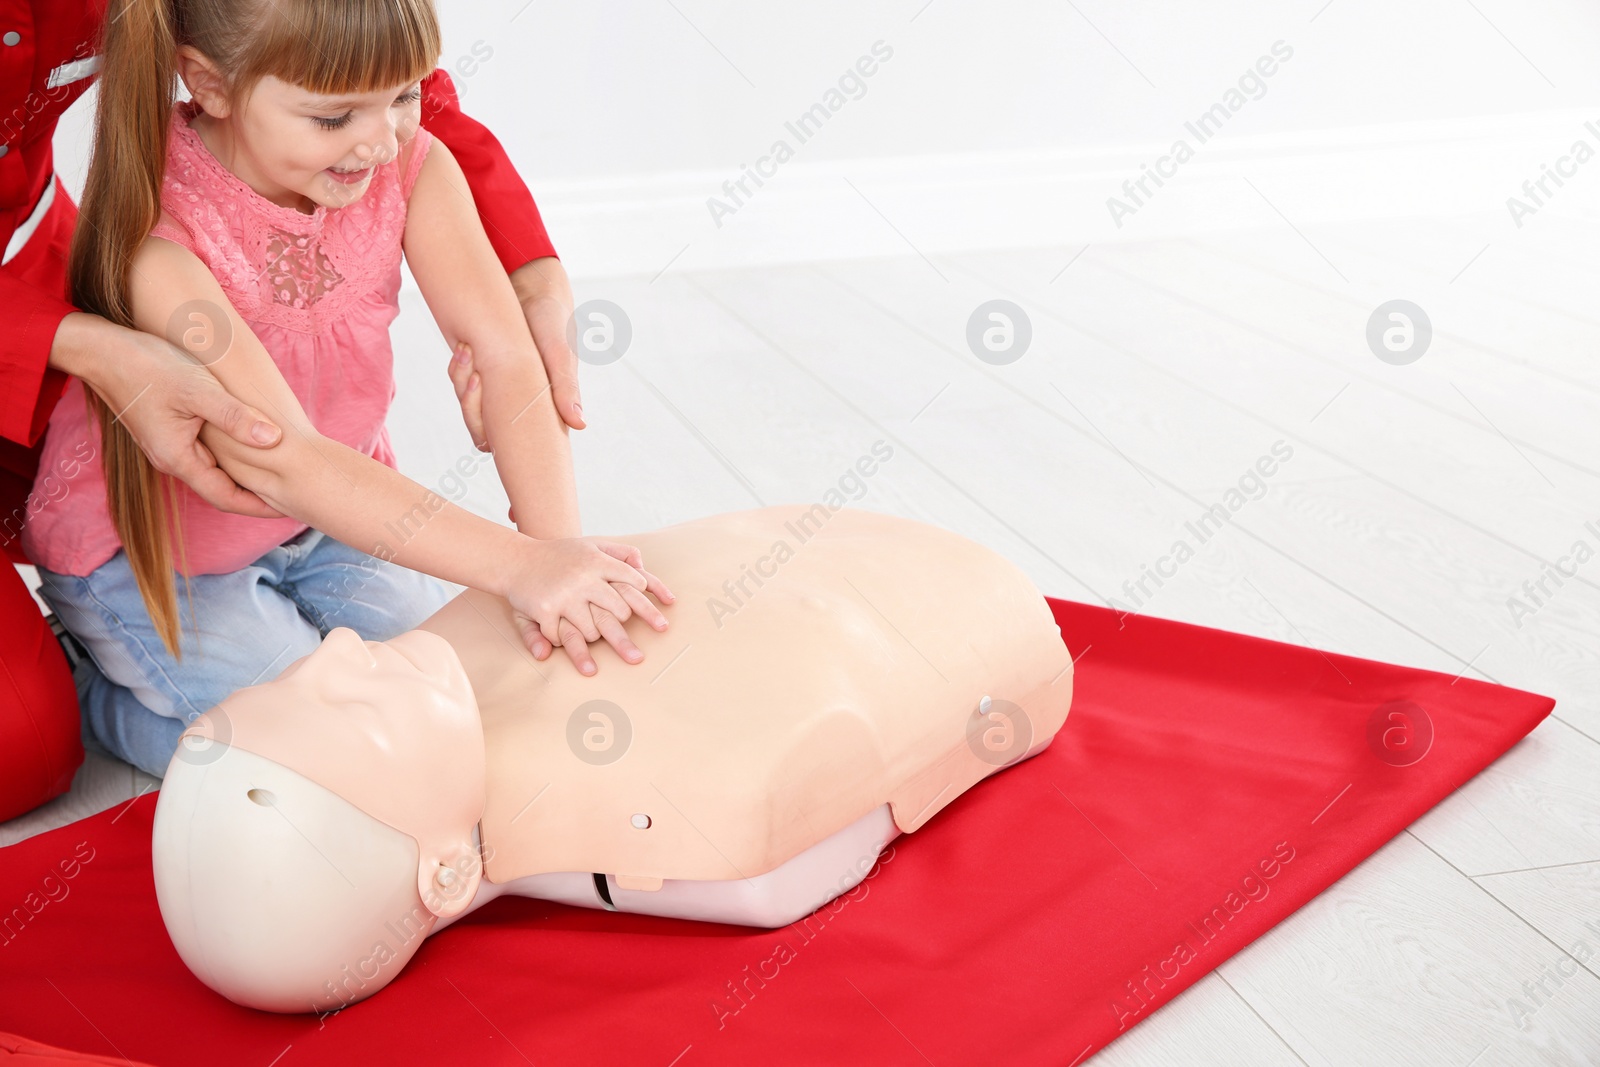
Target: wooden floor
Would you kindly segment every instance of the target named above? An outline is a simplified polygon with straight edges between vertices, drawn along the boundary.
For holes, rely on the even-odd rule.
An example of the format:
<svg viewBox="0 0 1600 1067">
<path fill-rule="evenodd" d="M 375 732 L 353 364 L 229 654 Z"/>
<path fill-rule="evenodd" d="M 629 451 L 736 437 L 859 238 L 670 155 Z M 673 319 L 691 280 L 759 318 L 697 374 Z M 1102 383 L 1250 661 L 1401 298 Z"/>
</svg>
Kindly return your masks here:
<svg viewBox="0 0 1600 1067">
<path fill-rule="evenodd" d="M 881 438 L 895 451 L 856 504 L 936 523 L 997 548 L 1053 595 L 1102 603 L 1168 548 L 1183 524 L 1282 440 L 1294 448 L 1262 499 L 1252 501 L 1143 607 L 1151 614 L 1503 683 L 1556 697 L 1556 713 L 1526 740 L 1310 904 L 1092 1060 L 1099 1067 L 1142 1065 L 1600 1064 L 1600 555 L 1515 618 L 1507 602 L 1580 541 L 1600 551 L 1600 255 L 1600 221 L 1544 214 L 1519 231 L 1499 215 L 1228 233 L 1193 240 L 924 257 L 909 245 L 903 258 L 589 282 L 578 298 L 612 300 L 631 320 L 633 344 L 619 362 L 583 368 L 588 429 L 574 438 L 586 532 L 622 535 L 721 511 L 816 499 Z M 403 375 L 392 423 L 403 468 L 429 485 L 470 448 L 443 383 L 443 347 L 414 294 L 395 333 Z M 0 828 L 6 842 L 124 801 L 156 784 L 124 765 L 91 758 L 68 797 Z M 1365 343 L 1368 315 L 1395 297 L 1422 305 L 1436 331 L 1424 357 L 1405 367 L 1381 362 Z M 967 348 L 967 319 L 979 304 L 1000 297 L 1023 306 L 1032 323 L 1031 348 L 1013 364 L 987 365 Z M 471 482 L 467 506 L 499 518 L 506 507 L 487 465 Z"/>
</svg>

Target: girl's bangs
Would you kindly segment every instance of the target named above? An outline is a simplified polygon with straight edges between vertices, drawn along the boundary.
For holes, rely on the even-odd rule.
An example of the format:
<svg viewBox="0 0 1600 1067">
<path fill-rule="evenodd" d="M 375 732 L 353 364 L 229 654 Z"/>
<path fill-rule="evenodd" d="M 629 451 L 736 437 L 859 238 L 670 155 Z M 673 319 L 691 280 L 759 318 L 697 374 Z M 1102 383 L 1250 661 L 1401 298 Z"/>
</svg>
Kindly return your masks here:
<svg viewBox="0 0 1600 1067">
<path fill-rule="evenodd" d="M 241 81 L 249 85 L 269 74 L 318 94 L 365 93 L 418 81 L 433 70 L 443 47 L 432 4 L 424 0 L 277 0 L 267 5 L 267 16 L 240 69 Z"/>
</svg>

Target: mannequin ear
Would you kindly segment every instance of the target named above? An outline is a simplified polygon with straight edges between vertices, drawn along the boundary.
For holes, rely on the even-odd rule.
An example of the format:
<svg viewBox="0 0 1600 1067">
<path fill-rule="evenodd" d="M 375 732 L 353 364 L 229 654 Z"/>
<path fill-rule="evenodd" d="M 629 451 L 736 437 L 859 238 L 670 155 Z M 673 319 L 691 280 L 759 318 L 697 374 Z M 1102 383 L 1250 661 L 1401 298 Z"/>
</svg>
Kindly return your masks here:
<svg viewBox="0 0 1600 1067">
<path fill-rule="evenodd" d="M 176 64 L 179 75 L 191 96 L 210 117 L 221 119 L 227 117 L 232 112 L 227 80 L 211 59 L 191 45 L 183 45 L 177 51 Z"/>
</svg>

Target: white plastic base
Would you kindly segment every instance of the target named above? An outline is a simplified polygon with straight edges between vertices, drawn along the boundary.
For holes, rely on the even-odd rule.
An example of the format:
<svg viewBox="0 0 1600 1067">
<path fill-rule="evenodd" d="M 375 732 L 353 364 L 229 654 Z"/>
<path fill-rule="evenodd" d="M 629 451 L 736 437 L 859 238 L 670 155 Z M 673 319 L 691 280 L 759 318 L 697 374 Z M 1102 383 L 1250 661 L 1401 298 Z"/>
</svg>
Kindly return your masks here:
<svg viewBox="0 0 1600 1067">
<path fill-rule="evenodd" d="M 610 905 L 601 897 L 593 873 L 564 872 L 533 875 L 502 884 L 483 881 L 466 914 L 503 895 L 527 896 L 584 907 L 775 929 L 797 921 L 838 896 L 853 889 L 869 873 L 883 848 L 899 834 L 886 803 L 772 870 L 748 878 L 723 881 L 665 880 L 657 891 L 621 889 L 612 875 L 605 876 Z M 436 930 L 449 924 L 441 920 Z"/>
</svg>

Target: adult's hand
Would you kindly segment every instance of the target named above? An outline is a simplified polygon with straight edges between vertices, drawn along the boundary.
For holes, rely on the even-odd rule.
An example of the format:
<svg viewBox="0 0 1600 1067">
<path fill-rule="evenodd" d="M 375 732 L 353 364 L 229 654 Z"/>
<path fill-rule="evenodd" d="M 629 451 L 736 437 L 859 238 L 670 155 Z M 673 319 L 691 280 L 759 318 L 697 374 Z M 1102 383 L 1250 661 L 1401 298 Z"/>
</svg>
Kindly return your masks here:
<svg viewBox="0 0 1600 1067">
<path fill-rule="evenodd" d="M 583 429 L 587 425 L 582 415 L 577 356 L 569 342 L 568 333 L 574 308 L 571 286 L 561 262 L 553 256 L 532 260 L 511 273 L 510 278 L 551 385 L 553 401 L 562 420 L 573 429 Z M 481 414 L 481 380 L 473 367 L 471 349 L 462 342 L 452 356 L 448 371 L 472 440 L 480 450 L 489 451 Z"/>
<path fill-rule="evenodd" d="M 584 428 L 579 390 L 578 359 L 569 342 L 574 303 L 569 280 L 559 259 L 552 256 L 533 260 L 512 272 L 510 277 L 545 367 L 557 412 L 565 423 L 573 429 Z"/>
<path fill-rule="evenodd" d="M 241 443 L 260 448 L 273 447 L 281 438 L 282 430 L 254 408 L 229 394 L 207 369 L 185 351 L 156 336 L 117 325 L 97 315 L 77 311 L 64 317 L 55 336 L 49 364 L 84 381 L 113 410 L 157 470 L 181 480 L 211 505 L 228 512 L 268 519 L 282 515 L 219 469 L 214 456 L 197 438 L 207 421 Z"/>
</svg>

